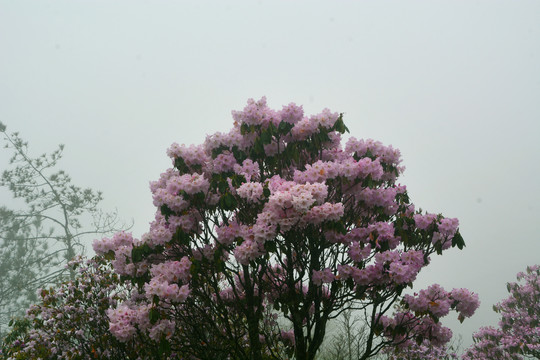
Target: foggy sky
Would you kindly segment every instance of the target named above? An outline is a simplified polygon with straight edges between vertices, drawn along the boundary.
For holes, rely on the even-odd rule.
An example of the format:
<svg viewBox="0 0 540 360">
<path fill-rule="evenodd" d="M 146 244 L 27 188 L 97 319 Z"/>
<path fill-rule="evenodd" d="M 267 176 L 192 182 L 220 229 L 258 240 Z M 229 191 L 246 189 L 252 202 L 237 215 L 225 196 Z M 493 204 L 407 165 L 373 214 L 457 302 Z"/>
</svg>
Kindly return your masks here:
<svg viewBox="0 0 540 360">
<path fill-rule="evenodd" d="M 117 209 L 121 218 L 134 220 L 133 234 L 138 237 L 147 231 L 155 212 L 147 184 L 172 165 L 164 152 L 172 142 L 200 144 L 208 134 L 232 128 L 231 110 L 242 110 L 248 98 L 267 97 L 270 106 L 277 109 L 293 101 L 304 106 L 305 114 L 316 114 L 326 107 L 342 113 L 353 137 L 376 139 L 401 150 L 406 171 L 401 179 L 417 208 L 458 218 L 467 247 L 462 251 L 452 249 L 443 256 L 432 256 L 432 264 L 421 272 L 415 291 L 436 282 L 447 288 L 465 287 L 479 293 L 482 304 L 476 315 L 461 324 L 451 315 L 443 322 L 463 337 L 466 346 L 477 327 L 496 324 L 497 316 L 490 307 L 506 296 L 506 284 L 529 264 L 540 263 L 540 2 L 536 1 L 78 1 L 0 1 L 0 121 L 29 141 L 31 153 L 38 155 L 65 143 L 65 156 L 59 166 L 71 175 L 75 184 L 104 191 L 103 209 Z M 10 153 L 1 150 L 0 171 L 6 166 Z M 5 192 L 0 192 L 0 204 L 12 204 Z"/>
</svg>

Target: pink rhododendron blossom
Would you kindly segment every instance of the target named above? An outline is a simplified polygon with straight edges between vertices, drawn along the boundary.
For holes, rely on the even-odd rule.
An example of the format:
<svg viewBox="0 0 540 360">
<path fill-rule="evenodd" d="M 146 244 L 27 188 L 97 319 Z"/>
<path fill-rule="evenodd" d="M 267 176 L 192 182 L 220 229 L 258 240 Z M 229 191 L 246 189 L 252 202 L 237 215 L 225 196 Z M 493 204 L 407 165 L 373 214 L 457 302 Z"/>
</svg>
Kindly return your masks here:
<svg viewBox="0 0 540 360">
<path fill-rule="evenodd" d="M 245 265 L 262 254 L 261 248 L 260 248 L 259 244 L 250 240 L 246 240 L 234 250 L 234 255 L 239 263 Z"/>
<path fill-rule="evenodd" d="M 149 299 L 153 299 L 154 294 L 162 300 L 167 301 L 176 302 L 176 303 L 185 301 L 190 291 L 188 285 L 179 286 L 175 283 L 169 284 L 165 277 L 160 275 L 161 276 L 154 277 L 149 283 L 145 284 L 144 289 L 149 298 Z"/>
<path fill-rule="evenodd" d="M 154 277 L 161 277 L 169 283 L 183 282 L 186 283 L 190 280 L 190 271 L 191 261 L 185 256 L 179 261 L 171 261 L 158 264 L 152 265 L 150 272 Z"/>
<path fill-rule="evenodd" d="M 241 111 L 232 111 L 233 119 L 240 123 L 244 123 L 250 125 L 259 125 L 266 124 L 274 118 L 278 119 L 277 115 L 271 110 L 267 106 L 266 97 L 262 97 L 259 101 L 254 101 L 253 99 L 249 99 L 246 107 Z"/>
<path fill-rule="evenodd" d="M 457 230 L 459 223 L 458 219 L 454 218 L 443 218 L 438 225 L 439 232 L 443 235 L 450 238 L 454 235 Z"/>
<path fill-rule="evenodd" d="M 127 341 L 131 339 L 136 333 L 136 329 L 132 322 L 133 322 L 133 319 L 135 311 L 131 309 L 126 306 L 120 306 L 119 308 L 113 309 L 108 310 L 107 314 L 110 319 L 110 325 L 109 329 L 114 336 L 121 341 Z"/>
<path fill-rule="evenodd" d="M 236 189 L 237 194 L 242 198 L 247 200 L 251 202 L 255 202 L 259 201 L 262 196 L 263 192 L 263 188 L 262 184 L 255 182 L 246 182 L 248 183 L 243 183 L 240 187 Z"/>
<path fill-rule="evenodd" d="M 320 285 L 324 283 L 330 283 L 335 279 L 335 275 L 333 274 L 331 269 L 327 268 L 325 270 L 319 271 L 313 270 L 312 278 L 312 282 L 316 285 Z"/>
<path fill-rule="evenodd" d="M 456 309 L 462 317 L 471 317 L 479 306 L 479 302 L 478 295 L 469 291 L 468 289 L 461 288 L 459 289 L 453 289 L 450 296 L 456 303 L 457 301 Z"/>
<path fill-rule="evenodd" d="M 188 146 L 182 145 L 178 145 L 177 143 L 173 143 L 167 151 L 167 155 L 173 160 L 173 166 L 174 164 L 174 160 L 180 158 L 188 167 L 192 167 L 196 165 L 205 165 L 209 159 L 207 155 L 204 150 L 204 147 L 199 145 L 199 146 L 192 145 Z"/>
<path fill-rule="evenodd" d="M 209 183 L 207 179 L 201 174 L 193 173 L 195 174 L 188 174 L 180 176 L 174 176 L 169 179 L 167 183 L 167 191 L 172 194 L 178 194 L 181 190 L 188 194 L 192 195 L 200 192 L 205 193 L 207 192 L 209 187 Z"/>
<path fill-rule="evenodd" d="M 282 121 L 292 124 L 295 124 L 302 120 L 304 114 L 302 105 L 301 107 L 293 103 L 288 104 L 290 105 L 284 106 L 280 112 L 280 114 Z"/>
<path fill-rule="evenodd" d="M 123 246 L 128 246 L 128 247 L 133 245 L 134 240 L 131 233 L 127 233 L 123 231 L 117 233 L 111 238 L 104 238 L 100 240 L 94 240 L 93 244 L 93 248 L 96 253 L 100 255 L 104 255 L 110 251 L 115 251 L 118 247 Z"/>
<path fill-rule="evenodd" d="M 236 164 L 234 166 L 234 170 L 236 174 L 243 175 L 246 179 L 247 181 L 256 180 L 257 180 L 260 172 L 258 163 L 253 161 L 249 159 L 247 159 L 242 162 L 242 165 Z"/>
<path fill-rule="evenodd" d="M 436 219 L 436 215 L 434 214 L 423 214 L 425 215 L 419 214 L 415 214 L 414 216 L 414 220 L 416 225 L 419 229 L 424 230 L 428 228 L 428 226 L 434 223 Z"/>
<path fill-rule="evenodd" d="M 234 156 L 231 152 L 225 152 L 223 153 L 218 155 L 213 161 L 213 171 L 218 172 L 226 172 L 231 171 L 238 165 Z"/>
</svg>

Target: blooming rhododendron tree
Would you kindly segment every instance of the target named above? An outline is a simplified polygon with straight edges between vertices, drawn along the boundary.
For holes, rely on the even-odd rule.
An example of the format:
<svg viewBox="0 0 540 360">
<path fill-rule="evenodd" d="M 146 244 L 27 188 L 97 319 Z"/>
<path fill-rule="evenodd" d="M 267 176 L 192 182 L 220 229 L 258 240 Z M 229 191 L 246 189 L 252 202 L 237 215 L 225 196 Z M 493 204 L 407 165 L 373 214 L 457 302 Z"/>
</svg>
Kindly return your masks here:
<svg viewBox="0 0 540 360">
<path fill-rule="evenodd" d="M 76 275 L 74 279 L 61 284 L 59 286 L 41 290 L 39 294 L 41 302 L 28 308 L 25 318 L 15 320 L 11 332 L 6 338 L 0 355 L 0 359 L 123 359 L 134 359 L 150 358 L 153 350 L 158 347 L 152 348 L 150 341 L 142 342 L 133 340 L 128 342 L 115 338 L 109 330 L 109 320 L 106 313 L 109 308 L 129 300 L 130 296 L 131 284 L 122 283 L 118 276 L 104 259 L 97 257 L 85 261 L 80 256 L 69 262 L 69 269 L 74 271 Z"/>
<path fill-rule="evenodd" d="M 472 336 L 475 343 L 465 352 L 464 359 L 513 359 L 533 358 L 540 359 L 540 266 L 534 265 L 527 267 L 526 273 L 521 272 L 517 274 L 518 283 L 507 283 L 507 289 L 511 296 L 494 306 L 494 311 L 502 315 L 499 324 L 499 328 L 484 327 Z"/>
<path fill-rule="evenodd" d="M 234 125 L 230 132 L 211 135 L 199 146 L 172 145 L 167 152 L 174 165 L 150 185 L 157 212 L 148 232 L 138 240 L 125 233 L 93 243 L 95 251 L 111 258 L 117 272 L 137 285 L 146 295 L 138 301 L 110 311 L 111 329 L 121 341 L 128 341 L 138 331 L 146 331 L 161 344 L 163 353 L 174 351 L 200 356 L 213 350 L 240 359 L 282 358 L 287 354 L 299 360 L 314 358 L 324 338 L 328 321 L 348 309 L 363 309 L 369 329 L 362 358 L 372 357 L 385 347 L 416 341 L 443 344 L 451 338 L 450 330 L 441 326 L 439 318 L 454 310 L 463 318 L 472 315 L 478 304 L 477 296 L 462 289 L 447 291 L 436 285 L 423 292 L 403 298 L 403 291 L 412 284 L 420 270 L 429 263 L 430 255 L 455 246 L 464 247 L 457 220 L 420 212 L 410 203 L 405 186 L 395 183 L 402 169 L 399 151 L 376 141 L 350 138 L 342 145 L 341 135 L 348 131 L 341 115 L 326 109 L 316 116 L 304 117 L 303 108 L 292 103 L 278 111 L 270 109 L 264 97 L 260 101 L 249 100 L 243 111 L 233 111 Z"/>
</svg>

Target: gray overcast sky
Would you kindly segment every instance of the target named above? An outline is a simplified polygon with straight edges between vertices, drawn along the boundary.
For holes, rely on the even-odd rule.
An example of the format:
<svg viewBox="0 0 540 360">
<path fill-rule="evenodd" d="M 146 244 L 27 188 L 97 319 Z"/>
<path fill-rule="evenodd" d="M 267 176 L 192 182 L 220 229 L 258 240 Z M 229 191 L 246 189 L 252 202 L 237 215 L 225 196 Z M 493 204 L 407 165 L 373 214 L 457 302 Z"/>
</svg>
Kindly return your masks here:
<svg viewBox="0 0 540 360">
<path fill-rule="evenodd" d="M 94 1 L 0 0 L 0 120 L 27 139 L 35 155 L 54 149 L 59 142 L 67 145 L 61 167 L 71 174 L 76 184 L 104 191 L 106 209 L 117 209 L 122 217 L 135 220 L 134 235 L 145 233 L 154 213 L 148 183 L 171 165 L 164 151 L 172 142 L 200 144 L 207 134 L 231 129 L 230 110 L 242 110 L 248 98 L 266 96 L 271 107 L 278 108 L 292 101 L 302 105 L 308 115 L 326 108 L 345 113 L 346 124 L 356 138 L 373 138 L 400 149 L 407 169 L 400 183 L 406 184 L 417 207 L 458 218 L 467 246 L 464 251 L 450 250 L 445 256 L 432 258 L 432 264 L 422 272 L 415 290 L 437 282 L 447 288 L 466 287 L 480 294 L 482 304 L 476 315 L 461 325 L 453 318 L 444 321 L 469 344 L 471 333 L 480 326 L 498 321 L 490 306 L 507 295 L 505 284 L 528 264 L 540 263 L 540 1 L 140 1 L 134 0 Z M 9 154 L 0 151 L 0 167 L 5 168 Z M 2 192 L 2 204 L 12 201 Z"/>
</svg>

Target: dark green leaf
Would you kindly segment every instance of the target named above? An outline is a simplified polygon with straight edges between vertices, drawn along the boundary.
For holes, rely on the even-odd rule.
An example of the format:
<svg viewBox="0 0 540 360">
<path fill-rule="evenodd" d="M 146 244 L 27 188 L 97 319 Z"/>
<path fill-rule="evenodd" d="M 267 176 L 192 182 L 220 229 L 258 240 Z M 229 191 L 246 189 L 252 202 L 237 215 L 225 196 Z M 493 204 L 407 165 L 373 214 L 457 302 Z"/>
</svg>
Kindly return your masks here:
<svg viewBox="0 0 540 360">
<path fill-rule="evenodd" d="M 329 138 L 328 131 L 324 128 L 322 128 L 319 134 L 320 141 L 324 143 L 330 141 L 330 136 Z"/>
<path fill-rule="evenodd" d="M 456 246 L 461 250 L 465 247 L 465 243 L 464 240 L 459 232 L 460 231 L 457 231 L 452 239 L 452 246 Z"/>
<path fill-rule="evenodd" d="M 234 145 L 232 149 L 232 151 L 233 155 L 238 163 L 241 164 L 247 157 L 246 153 L 242 151 L 237 147 L 239 146 Z"/>
<path fill-rule="evenodd" d="M 294 126 L 293 124 L 288 123 L 284 121 L 283 121 L 279 123 L 278 129 L 279 133 L 283 135 L 288 134 Z"/>
<path fill-rule="evenodd" d="M 240 128 L 241 135 L 244 135 L 249 132 L 249 127 L 246 123 L 242 123 L 241 127 Z"/>
<path fill-rule="evenodd" d="M 348 134 L 349 130 L 345 125 L 343 119 L 343 113 L 341 113 L 338 119 L 332 128 L 342 134 L 346 132 L 347 132 Z"/>
<path fill-rule="evenodd" d="M 438 241 L 434 246 L 435 249 L 437 254 L 440 255 L 442 255 L 442 245 L 440 241 Z"/>
<path fill-rule="evenodd" d="M 140 262 L 143 260 L 144 256 L 143 257 L 144 253 L 143 250 L 139 247 L 134 247 L 132 250 L 132 255 L 131 253 L 132 261 L 135 262 Z"/>
<path fill-rule="evenodd" d="M 240 175 L 234 174 L 232 178 L 232 183 L 233 187 L 238 187 L 242 184 L 246 182 L 246 178 L 242 175 Z"/>
<path fill-rule="evenodd" d="M 216 157 L 221 154 L 224 150 L 228 150 L 230 149 L 226 146 L 222 145 L 216 148 L 212 149 L 211 156 L 212 154 L 212 159 L 218 158 Z"/>
<path fill-rule="evenodd" d="M 115 254 L 113 250 L 109 250 L 105 255 L 104 253 L 104 258 L 107 260 L 111 261 L 115 259 Z"/>
<path fill-rule="evenodd" d="M 227 181 L 225 180 L 223 180 L 218 183 L 218 189 L 220 193 L 226 193 L 228 191 L 229 185 Z"/>
<path fill-rule="evenodd" d="M 186 233 L 179 227 L 173 236 L 173 241 L 174 241 L 182 245 L 186 245 L 189 244 L 190 240 L 190 238 L 188 234 Z"/>
<path fill-rule="evenodd" d="M 266 241 L 264 245 L 265 250 L 269 252 L 276 252 L 277 250 L 277 246 L 275 241 Z"/>
<path fill-rule="evenodd" d="M 154 324 L 159 320 L 160 316 L 159 310 L 156 307 L 152 307 L 149 311 L 149 319 L 151 324 Z"/>
<path fill-rule="evenodd" d="M 201 268 L 201 266 L 200 261 L 199 261 L 195 259 L 191 259 L 192 263 L 190 269 L 190 273 L 191 275 L 195 275 L 198 274 Z"/>
<path fill-rule="evenodd" d="M 220 198 L 219 202 L 221 207 L 225 210 L 232 210 L 236 208 L 237 204 L 237 202 L 235 198 L 231 193 L 227 192 Z"/>
<path fill-rule="evenodd" d="M 222 273 L 225 272 L 225 262 L 222 260 L 220 259 L 216 261 L 216 265 L 217 271 Z"/>
<path fill-rule="evenodd" d="M 264 154 L 264 147 L 262 142 L 260 138 L 257 138 L 254 143 L 253 148 L 254 151 L 256 155 L 261 156 L 265 155 Z"/>
<path fill-rule="evenodd" d="M 270 144 L 272 140 L 272 138 L 271 134 L 267 131 L 263 131 L 260 138 L 263 144 Z"/>
<path fill-rule="evenodd" d="M 175 158 L 174 165 L 176 169 L 178 169 L 181 174 L 189 172 L 189 169 L 182 157 L 177 157 L 179 158 Z"/>
<path fill-rule="evenodd" d="M 169 342 L 166 338 L 162 338 L 159 345 L 158 352 L 161 358 L 162 357 L 163 358 L 168 356 L 169 355 L 171 351 L 171 347 Z"/>
<path fill-rule="evenodd" d="M 193 202 L 198 205 L 204 203 L 205 198 L 205 194 L 203 192 L 199 192 L 195 194 L 194 194 L 193 198 Z"/>
<path fill-rule="evenodd" d="M 174 212 L 165 204 L 160 207 L 161 214 L 168 220 L 169 216 L 174 215 Z"/>
<path fill-rule="evenodd" d="M 273 123 L 271 121 L 268 126 L 267 131 L 268 131 L 270 135 L 275 135 L 277 131 L 277 129 Z"/>
</svg>

